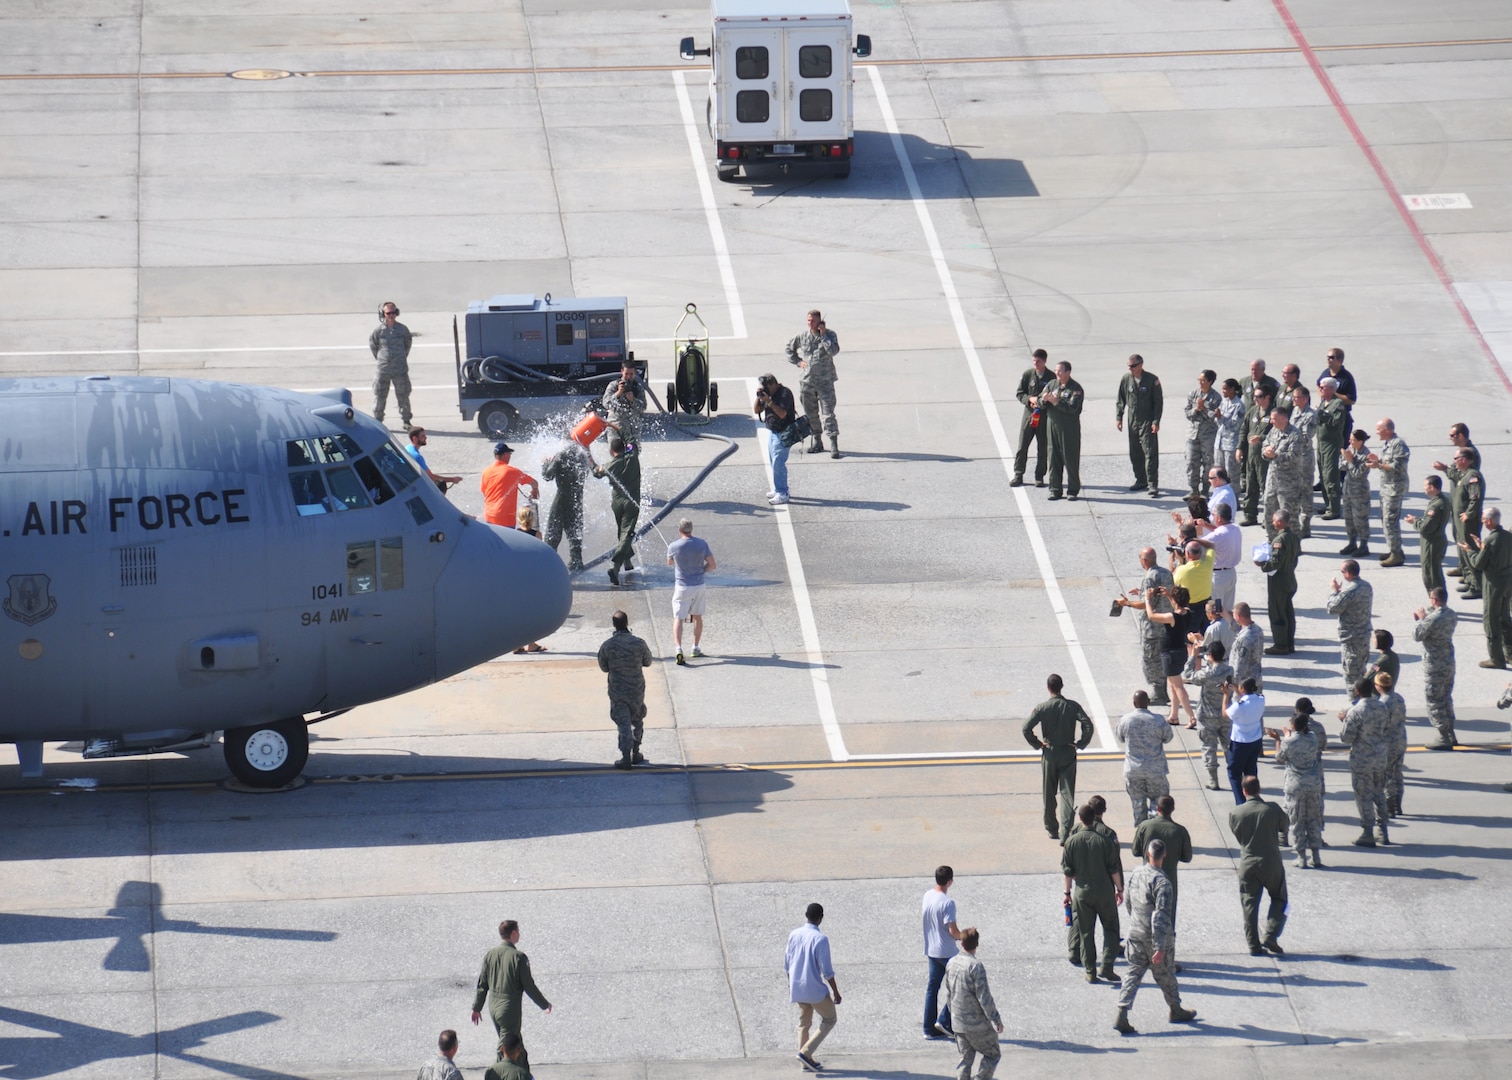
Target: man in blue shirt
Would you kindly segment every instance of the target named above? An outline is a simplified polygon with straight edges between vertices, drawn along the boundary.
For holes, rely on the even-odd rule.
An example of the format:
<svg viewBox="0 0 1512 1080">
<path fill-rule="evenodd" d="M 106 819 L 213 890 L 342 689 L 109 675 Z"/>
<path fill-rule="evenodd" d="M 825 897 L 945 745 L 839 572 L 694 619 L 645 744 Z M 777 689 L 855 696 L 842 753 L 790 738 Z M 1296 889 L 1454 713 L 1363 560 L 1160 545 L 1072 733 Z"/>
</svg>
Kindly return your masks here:
<svg viewBox="0 0 1512 1080">
<path fill-rule="evenodd" d="M 939 993 L 949 961 L 959 952 L 956 942 L 961 936 L 956 920 L 956 903 L 946 895 L 953 881 L 953 868 L 942 864 L 935 872 L 935 886 L 924 894 L 922 904 L 922 925 L 925 954 L 930 964 L 924 1011 L 924 1034 L 926 1038 L 946 1038 L 954 1035 L 948 997 L 943 1006 L 939 1008 Z"/>
<path fill-rule="evenodd" d="M 428 441 L 426 430 L 417 426 L 409 430 L 409 445 L 404 448 L 423 474 L 435 483 L 444 495 L 451 486 L 461 482 L 462 476 L 449 476 L 437 474 L 430 470 L 422 452 Z"/>
<path fill-rule="evenodd" d="M 669 545 L 667 563 L 675 568 L 675 580 L 673 596 L 674 626 L 673 636 L 676 647 L 676 664 L 686 665 L 682 644 L 682 629 L 685 620 L 693 623 L 693 658 L 703 657 L 700 647 L 706 603 L 705 598 L 705 574 L 716 568 L 717 564 L 707 542 L 692 535 L 692 522 L 684 517 L 678 524 L 679 538 Z"/>
<path fill-rule="evenodd" d="M 798 1036 L 800 1047 L 797 1057 L 806 1070 L 818 1072 L 823 1066 L 812 1056 L 836 1024 L 836 1007 L 841 1000 L 832 965 L 828 938 L 818 929 L 825 913 L 821 904 L 811 902 L 806 909 L 806 923 L 791 932 L 786 946 L 785 968 L 790 984 L 790 1000 L 799 1006 Z M 821 1019 L 820 1029 L 810 1037 L 812 1017 L 817 1012 Z"/>
<path fill-rule="evenodd" d="M 1236 805 L 1243 805 L 1246 800 L 1242 787 L 1245 776 L 1255 775 L 1263 738 L 1264 696 L 1258 692 L 1258 685 L 1253 678 L 1246 678 L 1240 686 L 1237 700 L 1231 700 L 1235 689 L 1232 683 L 1226 685 L 1224 695 L 1224 710 L 1231 723 L 1227 768 Z"/>
</svg>

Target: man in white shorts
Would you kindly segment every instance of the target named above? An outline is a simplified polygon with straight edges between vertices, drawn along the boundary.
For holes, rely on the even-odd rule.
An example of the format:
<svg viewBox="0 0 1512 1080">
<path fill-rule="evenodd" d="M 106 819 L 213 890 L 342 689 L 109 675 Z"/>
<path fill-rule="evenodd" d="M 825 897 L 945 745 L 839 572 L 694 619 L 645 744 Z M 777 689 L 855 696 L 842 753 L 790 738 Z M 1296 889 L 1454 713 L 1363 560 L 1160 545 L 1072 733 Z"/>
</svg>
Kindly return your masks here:
<svg viewBox="0 0 1512 1080">
<path fill-rule="evenodd" d="M 716 562 L 707 542 L 692 535 L 692 522 L 684 517 L 678 524 L 679 538 L 669 545 L 667 563 L 675 568 L 675 583 L 673 595 L 674 625 L 673 635 L 676 648 L 676 664 L 686 665 L 682 642 L 682 629 L 685 620 L 693 623 L 693 658 L 703 657 L 699 646 L 702 634 L 705 609 L 705 574 L 716 568 Z"/>
</svg>

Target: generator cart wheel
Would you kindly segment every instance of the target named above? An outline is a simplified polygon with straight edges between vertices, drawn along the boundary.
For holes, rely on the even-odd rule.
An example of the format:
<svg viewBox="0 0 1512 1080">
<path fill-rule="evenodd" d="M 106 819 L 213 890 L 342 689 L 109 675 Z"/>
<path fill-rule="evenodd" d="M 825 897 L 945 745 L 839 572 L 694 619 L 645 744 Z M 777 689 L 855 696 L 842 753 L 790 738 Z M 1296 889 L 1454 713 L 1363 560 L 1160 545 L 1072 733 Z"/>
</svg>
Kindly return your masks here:
<svg viewBox="0 0 1512 1080">
<path fill-rule="evenodd" d="M 719 396 L 717 383 L 711 383 L 709 390 L 709 413 L 718 412 L 718 402 Z"/>
<path fill-rule="evenodd" d="M 250 787 L 269 788 L 283 787 L 297 778 L 307 764 L 309 747 L 308 729 L 302 718 L 296 717 L 271 724 L 230 729 L 223 733 L 224 756 L 228 767 L 236 779 Z"/>
<path fill-rule="evenodd" d="M 480 408 L 477 415 L 477 421 L 481 432 L 486 436 L 497 439 L 503 438 L 506 432 L 516 423 L 517 411 L 508 402 L 491 401 Z"/>
<path fill-rule="evenodd" d="M 668 413 L 674 413 L 678 410 L 676 388 L 675 383 L 669 382 L 666 386 L 666 391 L 665 407 Z"/>
</svg>

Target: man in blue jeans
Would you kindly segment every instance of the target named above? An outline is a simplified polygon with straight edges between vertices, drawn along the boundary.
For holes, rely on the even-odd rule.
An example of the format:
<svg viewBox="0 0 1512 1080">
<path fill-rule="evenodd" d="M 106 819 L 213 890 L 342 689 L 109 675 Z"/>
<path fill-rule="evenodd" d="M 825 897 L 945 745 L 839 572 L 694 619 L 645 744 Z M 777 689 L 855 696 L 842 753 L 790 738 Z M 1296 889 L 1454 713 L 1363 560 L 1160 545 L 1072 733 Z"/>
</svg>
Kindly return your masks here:
<svg viewBox="0 0 1512 1080">
<path fill-rule="evenodd" d="M 774 506 L 787 504 L 789 500 L 787 466 L 790 445 L 782 438 L 795 419 L 795 404 L 792 392 L 780 383 L 773 373 L 761 375 L 753 411 L 768 430 L 767 449 L 773 480 L 773 490 L 767 493 L 767 501 Z"/>
<path fill-rule="evenodd" d="M 1231 723 L 1227 768 L 1236 805 L 1243 805 L 1247 799 L 1241 787 L 1245 777 L 1255 775 L 1263 738 L 1263 718 L 1266 705 L 1264 695 L 1258 692 L 1258 686 L 1254 678 L 1246 678 L 1237 688 L 1231 683 L 1226 684 L 1224 691 L 1224 712 Z"/>
<path fill-rule="evenodd" d="M 929 963 L 929 973 L 924 1010 L 923 1029 L 926 1038 L 954 1038 L 948 999 L 940 1008 L 939 994 L 948 963 L 958 950 L 956 941 L 962 936 L 957 926 L 955 902 L 946 895 L 953 880 L 953 869 L 947 865 L 940 865 L 935 872 L 935 886 L 924 894 L 922 904 L 922 921 L 925 953 Z"/>
</svg>

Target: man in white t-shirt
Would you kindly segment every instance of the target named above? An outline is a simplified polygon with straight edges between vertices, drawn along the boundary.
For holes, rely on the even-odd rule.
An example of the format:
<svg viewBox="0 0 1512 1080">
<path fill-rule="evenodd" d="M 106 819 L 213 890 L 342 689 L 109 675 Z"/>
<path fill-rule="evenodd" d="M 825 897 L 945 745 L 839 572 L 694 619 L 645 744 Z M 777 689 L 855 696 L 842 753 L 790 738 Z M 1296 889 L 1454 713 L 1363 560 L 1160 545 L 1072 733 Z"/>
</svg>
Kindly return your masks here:
<svg viewBox="0 0 1512 1080">
<path fill-rule="evenodd" d="M 675 582 L 673 595 L 675 658 L 678 665 L 686 665 L 682 642 L 682 628 L 685 620 L 693 623 L 693 658 L 703 657 L 700 646 L 705 608 L 705 573 L 716 568 L 716 561 L 707 543 L 692 535 L 692 522 L 684 517 L 678 524 L 679 538 L 668 546 L 668 565 L 675 567 Z"/>
<path fill-rule="evenodd" d="M 929 962 L 929 973 L 924 1010 L 923 1029 L 926 1038 L 954 1038 L 948 998 L 940 1007 L 939 994 L 949 960 L 958 953 L 956 942 L 961 936 L 957 925 L 955 902 L 946 895 L 953 880 L 953 869 L 947 865 L 940 865 L 935 872 L 935 886 L 924 894 L 922 905 L 922 920 L 925 954 Z"/>
</svg>

